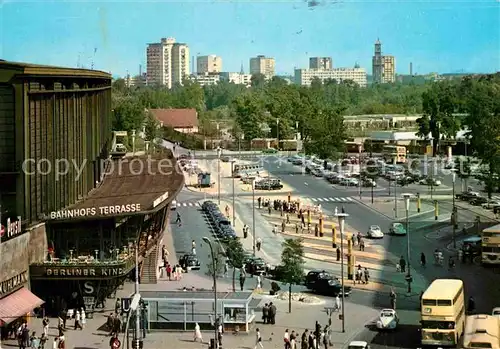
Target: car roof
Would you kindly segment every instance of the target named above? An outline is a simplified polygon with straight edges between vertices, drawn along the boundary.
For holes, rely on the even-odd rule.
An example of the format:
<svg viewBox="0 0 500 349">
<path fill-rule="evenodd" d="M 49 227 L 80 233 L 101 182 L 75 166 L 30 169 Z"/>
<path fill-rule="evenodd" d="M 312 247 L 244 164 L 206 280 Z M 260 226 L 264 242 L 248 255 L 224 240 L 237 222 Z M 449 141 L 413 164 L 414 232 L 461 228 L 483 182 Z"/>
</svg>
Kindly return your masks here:
<svg viewBox="0 0 500 349">
<path fill-rule="evenodd" d="M 351 341 L 349 344 L 349 346 L 366 346 L 368 343 L 364 341 Z"/>
</svg>

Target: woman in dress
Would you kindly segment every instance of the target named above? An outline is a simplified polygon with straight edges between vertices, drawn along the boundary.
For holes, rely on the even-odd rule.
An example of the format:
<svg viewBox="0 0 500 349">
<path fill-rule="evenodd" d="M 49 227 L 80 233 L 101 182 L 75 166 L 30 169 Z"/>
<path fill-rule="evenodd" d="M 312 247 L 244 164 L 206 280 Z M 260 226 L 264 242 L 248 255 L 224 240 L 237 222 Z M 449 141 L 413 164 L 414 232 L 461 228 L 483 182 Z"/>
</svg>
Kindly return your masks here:
<svg viewBox="0 0 500 349">
<path fill-rule="evenodd" d="M 86 314 L 84 308 L 82 308 L 81 311 L 81 324 L 82 330 L 85 326 L 86 322 Z"/>
<path fill-rule="evenodd" d="M 194 335 L 194 340 L 192 341 L 197 342 L 199 339 L 201 343 L 202 341 L 203 343 L 200 327 L 198 323 L 195 324 Z"/>
</svg>

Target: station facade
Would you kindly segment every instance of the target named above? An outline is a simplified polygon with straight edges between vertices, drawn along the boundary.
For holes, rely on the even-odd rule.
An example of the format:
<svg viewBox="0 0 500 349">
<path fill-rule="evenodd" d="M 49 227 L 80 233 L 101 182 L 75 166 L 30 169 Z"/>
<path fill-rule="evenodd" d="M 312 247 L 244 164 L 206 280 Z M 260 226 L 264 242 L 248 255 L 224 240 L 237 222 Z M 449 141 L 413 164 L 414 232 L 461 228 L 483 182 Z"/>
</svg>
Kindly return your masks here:
<svg viewBox="0 0 500 349">
<path fill-rule="evenodd" d="M 184 179 L 171 152 L 153 150 L 147 154 L 114 159 L 110 157 L 112 137 L 111 75 L 100 71 L 54 67 L 0 61 L 0 254 L 1 258 L 0 279 L 0 325 L 5 333 L 8 327 L 32 316 L 35 309 L 54 314 L 71 307 L 86 307 L 90 313 L 96 305 L 103 304 L 135 267 L 135 249 L 138 249 L 141 276 L 155 283 L 157 264 L 158 245 L 168 219 L 169 203 L 182 188 Z"/>
</svg>

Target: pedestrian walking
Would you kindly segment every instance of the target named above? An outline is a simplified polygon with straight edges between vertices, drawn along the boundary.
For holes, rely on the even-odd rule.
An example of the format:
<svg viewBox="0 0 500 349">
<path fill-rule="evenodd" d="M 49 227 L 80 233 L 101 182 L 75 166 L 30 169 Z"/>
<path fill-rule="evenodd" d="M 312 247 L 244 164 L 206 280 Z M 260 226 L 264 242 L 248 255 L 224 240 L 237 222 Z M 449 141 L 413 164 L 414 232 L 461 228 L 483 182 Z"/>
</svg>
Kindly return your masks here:
<svg viewBox="0 0 500 349">
<path fill-rule="evenodd" d="M 359 242 L 359 249 L 360 251 L 364 251 L 365 249 L 365 244 L 364 239 L 360 239 Z"/>
<path fill-rule="evenodd" d="M 422 267 L 425 267 L 426 265 L 426 257 L 424 253 L 422 251 L 420 258 L 420 260 Z"/>
<path fill-rule="evenodd" d="M 334 210 L 334 215 L 338 215 L 338 209 L 336 206 Z"/>
<path fill-rule="evenodd" d="M 76 310 L 75 315 L 74 325 L 74 329 L 76 330 L 78 329 L 83 330 L 83 329 L 80 322 L 81 320 L 81 315 L 79 310 Z"/>
<path fill-rule="evenodd" d="M 192 240 L 192 244 L 191 249 L 193 255 L 196 255 L 196 244 L 195 240 Z"/>
<path fill-rule="evenodd" d="M 368 284 L 369 283 L 369 279 L 370 277 L 368 269 L 365 266 L 364 272 L 364 276 L 365 284 Z"/>
<path fill-rule="evenodd" d="M 286 213 L 286 224 L 290 224 L 290 217 L 288 213 Z"/>
<path fill-rule="evenodd" d="M 290 348 L 292 349 L 296 349 L 296 341 L 297 335 L 293 329 L 290 335 Z"/>
<path fill-rule="evenodd" d="M 45 345 L 48 340 L 48 335 L 45 335 L 45 333 L 42 333 L 42 336 L 40 337 L 39 346 L 38 348 L 41 349 L 45 349 Z"/>
<path fill-rule="evenodd" d="M 406 262 L 403 256 L 401 256 L 400 259 L 399 263 L 400 267 L 400 270 L 403 274 L 406 270 Z"/>
<path fill-rule="evenodd" d="M 31 349 L 39 349 L 39 340 L 37 336 L 36 337 L 36 332 L 33 331 L 29 339 L 29 345 Z"/>
<path fill-rule="evenodd" d="M 256 343 L 254 347 L 254 349 L 257 349 L 258 347 L 263 348 L 262 339 L 261 333 L 259 328 L 256 328 Z"/>
<path fill-rule="evenodd" d="M 181 225 L 181 217 L 178 211 L 176 214 L 176 217 L 175 224 L 177 224 Z"/>
<path fill-rule="evenodd" d="M 282 233 L 284 233 L 286 228 L 286 223 L 284 219 L 281 224 L 281 229 Z"/>
<path fill-rule="evenodd" d="M 290 338 L 289 330 L 287 329 L 286 328 L 284 335 L 284 348 L 287 349 L 291 349 Z"/>
<path fill-rule="evenodd" d="M 308 349 L 308 331 L 307 329 L 302 333 L 301 338 L 301 349 Z"/>
<path fill-rule="evenodd" d="M 351 238 L 352 246 L 356 246 L 356 236 L 353 234 Z"/>
<path fill-rule="evenodd" d="M 260 209 L 261 207 L 262 198 L 260 197 L 259 196 L 257 200 L 258 204 L 258 208 Z"/>
<path fill-rule="evenodd" d="M 329 345 L 328 338 L 327 326 L 326 325 L 322 334 L 322 342 L 324 346 L 324 349 L 328 349 Z"/>
<path fill-rule="evenodd" d="M 362 236 L 360 232 L 359 231 L 356 236 L 358 243 L 359 246 L 362 238 Z"/>
<path fill-rule="evenodd" d="M 450 256 L 448 262 L 449 270 L 452 271 L 450 270 L 454 269 L 455 265 L 455 259 L 454 261 L 453 257 Z"/>
<path fill-rule="evenodd" d="M 43 332 L 47 337 L 48 335 L 49 325 L 50 321 L 48 317 L 46 316 L 45 316 L 42 321 L 43 328 Z"/>
<path fill-rule="evenodd" d="M 467 309 L 470 315 L 471 314 L 475 312 L 475 301 L 473 297 L 471 295 L 468 300 Z"/>
<path fill-rule="evenodd" d="M 274 224 L 272 231 L 272 232 L 275 236 L 278 232 L 278 228 L 276 224 Z"/>
<path fill-rule="evenodd" d="M 264 324 L 266 324 L 268 323 L 269 313 L 269 307 L 267 303 L 266 303 L 262 309 L 262 320 Z"/>
<path fill-rule="evenodd" d="M 196 342 L 199 340 L 201 341 L 199 342 L 203 342 L 201 330 L 199 325 L 196 321 L 194 331 L 194 337 L 193 341 Z"/>
<path fill-rule="evenodd" d="M 299 231 L 299 227 L 298 223 L 295 223 L 295 232 L 297 235 Z"/>
<path fill-rule="evenodd" d="M 86 322 L 86 314 L 84 308 L 81 308 L 81 325 L 82 329 L 84 329 Z"/>
<path fill-rule="evenodd" d="M 269 316 L 270 324 L 274 325 L 275 323 L 276 310 L 277 310 L 275 305 L 271 302 L 269 305 Z"/>
<path fill-rule="evenodd" d="M 335 311 L 340 312 L 341 310 L 341 301 L 339 296 L 337 293 L 335 300 Z"/>
<path fill-rule="evenodd" d="M 341 257 L 341 251 L 339 247 L 337 247 L 336 252 L 336 260 L 339 261 L 340 261 Z"/>
<path fill-rule="evenodd" d="M 262 244 L 262 240 L 259 236 L 256 241 L 256 245 L 257 251 L 260 251 L 261 249 Z"/>
<path fill-rule="evenodd" d="M 241 270 L 240 273 L 239 280 L 241 292 L 242 291 L 244 290 L 245 276 L 243 272 Z"/>
<path fill-rule="evenodd" d="M 361 265 L 358 265 L 358 269 L 356 271 L 356 280 L 358 283 L 362 283 L 363 282 L 364 284 L 363 279 L 363 271 Z"/>
<path fill-rule="evenodd" d="M 390 295 L 391 308 L 394 310 L 396 310 L 396 300 L 397 296 L 393 288 L 391 288 Z"/>
<path fill-rule="evenodd" d="M 314 231 L 316 237 L 320 236 L 319 235 L 319 228 L 318 224 L 315 224 Z"/>
<path fill-rule="evenodd" d="M 256 286 L 257 291 L 260 291 L 262 288 L 261 281 L 262 283 L 261 276 L 262 275 L 257 275 L 257 279 Z"/>
</svg>

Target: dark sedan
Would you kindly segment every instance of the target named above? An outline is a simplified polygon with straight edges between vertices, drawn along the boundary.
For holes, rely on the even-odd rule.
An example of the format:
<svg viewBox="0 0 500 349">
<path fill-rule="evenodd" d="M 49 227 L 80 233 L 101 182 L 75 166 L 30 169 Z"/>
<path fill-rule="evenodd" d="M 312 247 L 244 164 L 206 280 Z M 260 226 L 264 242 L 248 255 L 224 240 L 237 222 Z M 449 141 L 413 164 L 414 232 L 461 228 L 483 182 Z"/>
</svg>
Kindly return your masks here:
<svg viewBox="0 0 500 349">
<path fill-rule="evenodd" d="M 200 270 L 201 266 L 201 264 L 195 254 L 186 254 L 180 258 L 179 262 L 181 266 L 185 269 L 190 270 Z"/>
<path fill-rule="evenodd" d="M 320 295 L 331 296 L 336 297 L 338 294 L 340 297 L 344 296 L 346 297 L 350 295 L 352 288 L 349 286 L 344 286 L 344 292 L 342 295 L 342 286 L 340 281 L 336 279 L 318 279 L 315 283 L 313 287 L 313 292 Z"/>
</svg>

